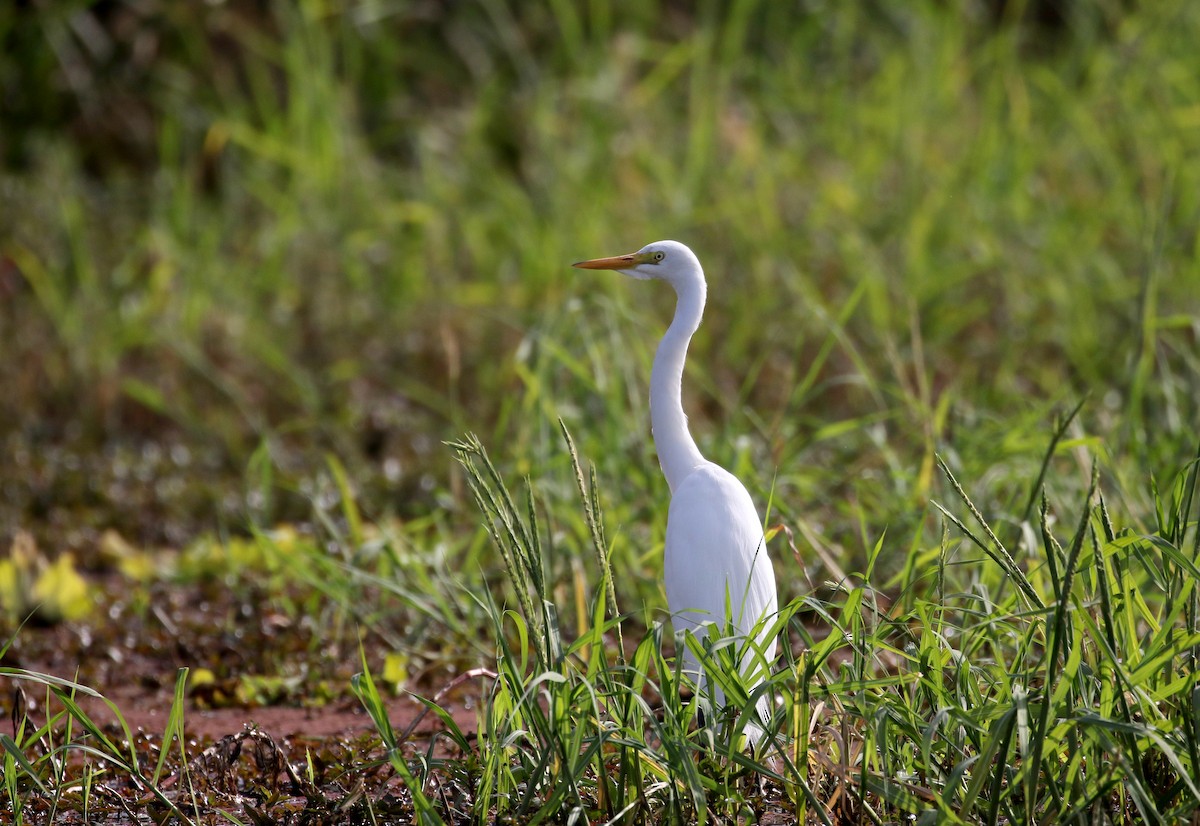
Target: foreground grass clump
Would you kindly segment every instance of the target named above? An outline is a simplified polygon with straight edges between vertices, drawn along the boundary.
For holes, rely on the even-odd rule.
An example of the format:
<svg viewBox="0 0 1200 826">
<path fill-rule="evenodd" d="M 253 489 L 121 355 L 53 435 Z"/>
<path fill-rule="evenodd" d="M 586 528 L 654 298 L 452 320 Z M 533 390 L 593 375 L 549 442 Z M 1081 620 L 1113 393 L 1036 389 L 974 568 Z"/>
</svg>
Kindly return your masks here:
<svg viewBox="0 0 1200 826">
<path fill-rule="evenodd" d="M 972 500 L 985 492 L 941 464 L 947 495 L 927 527 L 907 539 L 882 536 L 866 550 L 864 568 L 788 601 L 773 626 L 789 642 L 765 687 L 778 702 L 762 751 L 742 750 L 742 714 L 714 714 L 677 673 L 674 652 L 686 644 L 729 669 L 723 687 L 735 709 L 750 710 L 757 702 L 735 675 L 740 653 L 714 639 L 703 648 L 618 605 L 632 590 L 610 567 L 610 543 L 595 474 L 584 474 L 568 438 L 568 455 L 583 509 L 546 505 L 535 482 L 515 498 L 478 441 L 473 436 L 453 444 L 509 578 L 498 590 L 461 588 L 457 616 L 476 622 L 483 662 L 423 700 L 442 732 L 421 742 L 394 726 L 366 655 L 352 686 L 377 727 L 383 751 L 364 744 L 304 768 L 264 734 L 244 733 L 203 750 L 188 742 L 183 670 L 162 737 L 133 734 L 117 707 L 77 681 L 2 665 L 0 675 L 52 713 L 36 722 L 28 701 L 14 710 L 14 733 L 1 735 L 10 810 L 19 823 L 55 816 L 116 817 L 135 811 L 191 822 L 300 815 L 361 818 L 397 816 L 426 823 L 564 818 L 630 822 L 719 822 L 740 817 L 834 824 L 859 820 L 974 823 L 1174 822 L 1200 812 L 1198 690 L 1200 546 L 1198 458 L 1161 488 L 1151 485 L 1155 521 L 1142 526 L 1111 510 L 1097 471 L 1072 509 L 1034 498 L 1033 513 L 984 516 Z M 594 559 L 568 583 L 574 599 L 553 598 L 550 526 L 576 519 L 588 528 L 575 549 Z M 348 585 L 387 578 L 378 569 L 335 562 L 320 569 L 331 611 L 354 610 L 362 595 Z M 465 728 L 440 704 L 448 689 L 483 680 L 476 729 Z M 1034 495 L 1051 480 L 1069 420 L 1055 433 L 1041 474 L 1028 481 Z M 249 771 L 259 773 L 254 792 L 233 797 L 228 789 Z M 996 517 L 1021 525 L 1011 540 L 1002 539 Z M 99 703 L 119 722 L 116 729 L 95 722 Z M 365 798 L 348 777 L 371 778 Z M 417 597 L 398 588 L 402 604 Z M 350 532 L 334 541 L 353 547 Z"/>
<path fill-rule="evenodd" d="M 914 536 L 902 574 L 883 584 L 875 578 L 876 561 L 893 543 L 876 542 L 863 572 L 851 574 L 826 597 L 801 596 L 782 609 L 779 621 L 794 640 L 770 686 L 781 699 L 766 753 L 751 756 L 740 751 L 734 715 L 697 729 L 697 702 L 685 700 L 656 623 L 627 657 L 611 645 L 622 624 L 610 616 L 604 587 L 595 596 L 592 624 L 569 641 L 545 592 L 536 509 L 531 502 L 523 517 L 477 440 L 455 444 L 518 593 L 519 610 L 493 607 L 498 676 L 481 714 L 478 754 L 467 761 L 423 761 L 410 779 L 422 789 L 437 789 L 447 776 L 462 778 L 474 791 L 457 811 L 427 804 L 447 817 L 470 813 L 473 820 L 557 816 L 703 822 L 786 812 L 802 823 L 916 818 L 918 822 L 1177 822 L 1200 812 L 1200 723 L 1195 714 L 1200 646 L 1200 532 L 1195 515 L 1199 458 L 1184 467 L 1168 490 L 1154 493 L 1158 522 L 1147 533 L 1114 522 L 1095 474 L 1074 518 L 1058 521 L 1044 497 L 1030 533 L 1011 546 L 1002 542 L 944 463 L 956 507 L 944 509 L 942 541 L 927 548 Z M 584 491 L 584 509 L 603 537 L 595 490 Z M 729 694 L 744 712 L 755 704 L 732 676 Z M 447 735 L 465 752 L 472 746 L 453 725 Z"/>
</svg>

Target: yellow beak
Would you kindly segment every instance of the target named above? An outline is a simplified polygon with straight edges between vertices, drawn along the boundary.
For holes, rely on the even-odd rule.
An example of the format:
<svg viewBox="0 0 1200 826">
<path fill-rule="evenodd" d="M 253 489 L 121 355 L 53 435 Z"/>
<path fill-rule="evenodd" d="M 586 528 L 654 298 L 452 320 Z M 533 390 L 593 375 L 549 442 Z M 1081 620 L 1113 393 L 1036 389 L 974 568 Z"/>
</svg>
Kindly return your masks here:
<svg viewBox="0 0 1200 826">
<path fill-rule="evenodd" d="M 578 268 L 596 270 L 620 270 L 633 268 L 644 262 L 643 256 L 635 253 L 625 255 L 594 259 L 575 263 L 571 266 Z"/>
</svg>

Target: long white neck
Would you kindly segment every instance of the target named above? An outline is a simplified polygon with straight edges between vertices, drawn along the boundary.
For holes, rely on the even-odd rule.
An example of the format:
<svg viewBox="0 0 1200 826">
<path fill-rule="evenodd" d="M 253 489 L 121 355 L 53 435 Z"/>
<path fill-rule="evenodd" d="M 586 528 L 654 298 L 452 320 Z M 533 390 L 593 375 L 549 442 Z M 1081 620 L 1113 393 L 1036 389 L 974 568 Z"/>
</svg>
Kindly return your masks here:
<svg viewBox="0 0 1200 826">
<path fill-rule="evenodd" d="M 653 438 L 661 466 L 672 493 L 693 469 L 705 462 L 689 431 L 681 400 L 681 384 L 688 345 L 701 320 L 705 302 L 706 288 L 702 274 L 697 278 L 676 286 L 677 304 L 674 318 L 657 350 L 652 369 L 650 387 L 650 401 Z"/>
</svg>

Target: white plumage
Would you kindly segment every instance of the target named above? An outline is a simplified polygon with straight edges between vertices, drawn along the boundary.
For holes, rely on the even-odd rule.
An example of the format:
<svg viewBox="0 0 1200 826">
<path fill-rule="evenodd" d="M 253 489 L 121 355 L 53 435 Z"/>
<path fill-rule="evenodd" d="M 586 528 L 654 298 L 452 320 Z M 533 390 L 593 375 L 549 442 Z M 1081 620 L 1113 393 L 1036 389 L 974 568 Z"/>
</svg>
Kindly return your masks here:
<svg viewBox="0 0 1200 826">
<path fill-rule="evenodd" d="M 767 664 L 773 662 L 777 643 L 764 632 L 778 611 L 773 567 L 766 548 L 761 519 L 746 489 L 735 475 L 702 457 L 688 429 L 681 399 L 681 383 L 688 345 L 701 320 L 706 297 L 706 284 L 701 266 L 689 247 L 674 241 L 660 241 L 632 254 L 581 262 L 574 266 L 589 269 L 614 269 L 637 279 L 658 279 L 670 283 L 678 296 L 675 316 L 655 355 L 650 392 L 653 436 L 660 463 L 672 492 L 667 522 L 664 573 L 668 603 L 676 630 L 692 629 L 701 639 L 707 631 L 699 625 L 713 621 L 724 628 L 728 604 L 732 623 L 739 636 L 747 638 L 760 619 L 767 618 L 756 642 Z M 754 686 L 763 679 L 758 658 L 750 651 L 739 664 L 744 676 L 755 676 Z M 685 668 L 702 686 L 706 679 L 689 651 L 681 651 Z M 758 704 L 759 717 L 766 718 L 770 705 L 764 696 Z M 746 731 L 755 740 L 762 734 L 755 722 L 749 722 Z M 723 695 L 716 689 L 713 696 L 719 707 L 724 703 Z"/>
</svg>

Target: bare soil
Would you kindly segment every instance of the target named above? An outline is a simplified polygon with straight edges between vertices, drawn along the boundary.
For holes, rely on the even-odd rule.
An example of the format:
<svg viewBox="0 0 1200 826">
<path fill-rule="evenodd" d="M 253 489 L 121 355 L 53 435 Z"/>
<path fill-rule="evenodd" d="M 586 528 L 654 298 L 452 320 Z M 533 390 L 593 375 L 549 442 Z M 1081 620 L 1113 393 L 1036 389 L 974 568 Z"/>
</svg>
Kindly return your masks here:
<svg viewBox="0 0 1200 826">
<path fill-rule="evenodd" d="M 120 593 L 126 588 L 118 576 L 98 577 L 98 591 L 107 594 L 87 622 L 33 622 L 3 635 L 13 639 L 0 664 L 71 681 L 100 692 L 107 701 L 81 693 L 76 696 L 86 713 L 117 736 L 124 736 L 112 703 L 133 734 L 153 737 L 162 735 L 174 700 L 175 682 L 180 667 L 191 670 L 184 707 L 185 733 L 199 746 L 254 727 L 281 744 L 294 738 L 351 740 L 375 733 L 374 724 L 350 691 L 350 677 L 360 669 L 356 639 L 314 640 L 312 625 L 262 607 L 264 603 L 225 587 L 154 585 L 150 597 L 152 608 L 136 607 Z M 408 692 L 431 698 L 446 689 L 454 675 L 444 676 L 432 667 L 417 675 L 415 682 L 393 691 L 379 681 L 383 655 L 373 656 L 372 639 L 363 640 L 378 687 L 392 696 L 386 702 L 393 728 L 415 746 L 429 741 L 443 724 Z M 13 734 L 22 712 L 39 725 L 46 719 L 47 690 L 36 682 L 0 676 L 0 710 Z M 457 685 L 438 701 L 466 734 L 475 730 L 480 681 Z M 51 713 L 59 710 L 53 698 Z"/>
</svg>

